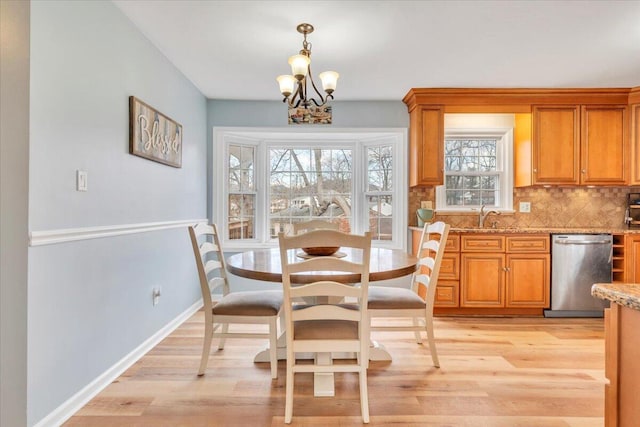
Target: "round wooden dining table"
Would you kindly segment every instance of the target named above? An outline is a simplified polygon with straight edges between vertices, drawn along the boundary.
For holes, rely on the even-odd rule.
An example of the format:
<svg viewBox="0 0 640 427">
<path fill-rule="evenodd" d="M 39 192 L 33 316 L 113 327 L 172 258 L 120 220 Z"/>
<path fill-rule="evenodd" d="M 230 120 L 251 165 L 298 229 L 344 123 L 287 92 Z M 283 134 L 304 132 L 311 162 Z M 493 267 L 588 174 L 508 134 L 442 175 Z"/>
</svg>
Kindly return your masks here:
<svg viewBox="0 0 640 427">
<path fill-rule="evenodd" d="M 246 278 L 270 282 L 282 283 L 282 274 L 279 248 L 252 250 L 232 255 L 226 259 L 227 269 L 231 274 Z M 379 248 L 371 248 L 370 261 L 370 282 L 393 279 L 409 275 L 415 271 L 417 258 L 402 250 Z M 318 273 L 312 273 L 292 275 L 292 282 L 302 284 L 323 280 L 334 280 L 346 283 L 356 283 L 360 282 L 360 276 L 356 274 L 326 272 Z M 333 396 L 335 392 L 333 373 L 314 373 L 314 396 Z M 391 356 L 385 348 L 378 342 L 372 341 L 369 353 L 369 359 L 391 361 Z M 362 255 L 360 250 L 349 248 L 340 248 L 336 255 L 353 262 L 361 262 Z M 330 364 L 332 357 L 331 353 L 318 353 L 310 357 L 315 358 L 316 364 Z M 278 340 L 278 359 L 286 359 L 286 341 L 282 335 Z M 296 252 L 292 250 L 288 252 L 289 262 L 303 261 L 307 255 L 300 251 Z M 269 362 L 269 350 L 263 350 L 254 358 L 254 362 Z"/>
<path fill-rule="evenodd" d="M 271 282 L 282 282 L 281 264 L 279 248 L 252 250 L 232 255 L 227 258 L 227 267 L 229 272 L 240 277 Z M 398 278 L 412 274 L 415 270 L 417 258 L 402 250 L 382 248 L 371 248 L 370 263 L 370 282 Z M 326 273 L 322 274 L 313 273 L 292 275 L 292 281 L 302 284 L 320 280 L 334 280 L 349 283 L 359 283 L 359 275 L 340 273 Z M 340 248 L 338 254 L 346 260 L 357 262 L 361 262 L 361 251 L 350 248 Z M 305 254 L 301 252 L 288 251 L 289 262 L 303 261 Z"/>
</svg>

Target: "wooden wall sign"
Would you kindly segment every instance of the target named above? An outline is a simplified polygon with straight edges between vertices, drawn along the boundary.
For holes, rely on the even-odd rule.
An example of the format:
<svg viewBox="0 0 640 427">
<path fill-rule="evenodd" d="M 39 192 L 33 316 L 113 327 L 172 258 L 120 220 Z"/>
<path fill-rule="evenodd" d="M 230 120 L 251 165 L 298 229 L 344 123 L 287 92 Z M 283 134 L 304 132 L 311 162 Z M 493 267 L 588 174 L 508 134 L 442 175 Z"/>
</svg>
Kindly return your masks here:
<svg viewBox="0 0 640 427">
<path fill-rule="evenodd" d="M 182 160 L 182 126 L 178 123 L 131 95 L 129 99 L 130 119 L 130 154 L 138 156 L 174 167 L 181 168 Z"/>
<path fill-rule="evenodd" d="M 288 124 L 332 124 L 332 106 L 325 105 L 321 107 L 311 106 L 307 108 L 301 107 L 289 107 L 288 112 Z"/>
</svg>

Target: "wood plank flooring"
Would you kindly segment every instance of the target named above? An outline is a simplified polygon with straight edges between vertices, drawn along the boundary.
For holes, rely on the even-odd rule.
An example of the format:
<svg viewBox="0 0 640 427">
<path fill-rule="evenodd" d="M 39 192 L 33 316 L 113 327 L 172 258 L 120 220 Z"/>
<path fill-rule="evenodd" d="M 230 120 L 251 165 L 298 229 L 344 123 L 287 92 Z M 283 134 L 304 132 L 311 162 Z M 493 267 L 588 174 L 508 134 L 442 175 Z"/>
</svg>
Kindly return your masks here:
<svg viewBox="0 0 640 427">
<path fill-rule="evenodd" d="M 604 332 L 602 319 L 486 318 L 454 318 L 440 317 L 434 321 L 441 368 L 434 368 L 426 345 L 416 345 L 411 332 L 373 332 L 373 338 L 383 343 L 393 356 L 393 362 L 371 362 L 368 377 L 371 419 L 370 426 L 556 427 L 603 427 L 604 399 Z M 224 350 L 218 352 L 214 343 L 206 376 L 196 377 L 202 343 L 203 313 L 198 312 L 68 420 L 65 426 L 134 426 L 139 427 L 186 426 L 284 426 L 285 361 L 279 363 L 278 379 L 271 381 L 268 363 L 253 363 L 253 356 L 266 346 L 266 342 L 246 340 L 228 340 Z M 361 426 L 357 374 L 336 374 L 336 397 L 314 398 L 311 374 L 297 374 L 295 378 L 294 416 L 292 426 Z"/>
</svg>

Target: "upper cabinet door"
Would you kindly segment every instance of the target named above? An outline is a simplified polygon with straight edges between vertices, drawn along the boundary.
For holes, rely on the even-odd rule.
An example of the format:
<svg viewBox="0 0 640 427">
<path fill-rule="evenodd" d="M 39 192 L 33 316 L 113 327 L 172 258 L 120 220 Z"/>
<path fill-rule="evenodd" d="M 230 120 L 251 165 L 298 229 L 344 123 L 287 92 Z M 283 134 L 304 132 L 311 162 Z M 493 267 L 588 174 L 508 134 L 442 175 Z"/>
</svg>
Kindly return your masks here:
<svg viewBox="0 0 640 427">
<path fill-rule="evenodd" d="M 410 162 L 409 186 L 430 186 L 443 184 L 444 148 L 444 110 L 442 106 L 418 106 L 410 112 L 410 151 L 409 156 Z"/>
<path fill-rule="evenodd" d="M 580 179 L 579 174 L 579 113 L 578 106 L 534 106 L 532 110 L 533 126 L 532 132 L 533 146 L 533 184 L 578 184 Z"/>
<path fill-rule="evenodd" d="M 633 104 L 631 107 L 631 141 L 632 147 L 631 151 L 632 155 L 631 160 L 632 164 L 631 171 L 632 172 L 631 185 L 640 185 L 640 104 Z"/>
<path fill-rule="evenodd" d="M 582 128 L 581 135 L 581 183 L 589 185 L 600 184 L 609 185 L 626 184 L 628 171 L 626 154 L 628 151 L 626 147 L 626 106 L 587 106 L 582 106 L 581 117 Z"/>
</svg>

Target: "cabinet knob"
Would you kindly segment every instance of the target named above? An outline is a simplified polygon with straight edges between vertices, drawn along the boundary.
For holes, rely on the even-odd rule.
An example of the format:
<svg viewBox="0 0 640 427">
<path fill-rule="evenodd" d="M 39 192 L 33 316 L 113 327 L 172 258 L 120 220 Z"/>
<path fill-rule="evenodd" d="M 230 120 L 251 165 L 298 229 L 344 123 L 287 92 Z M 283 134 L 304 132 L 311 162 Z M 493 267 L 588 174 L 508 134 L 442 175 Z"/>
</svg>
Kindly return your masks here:
<svg viewBox="0 0 640 427">
<path fill-rule="evenodd" d="M 582 172 L 584 175 L 586 173 L 586 169 L 582 169 L 581 173 Z"/>
<path fill-rule="evenodd" d="M 537 168 L 534 168 L 533 171 L 535 173 L 537 173 Z"/>
</svg>

